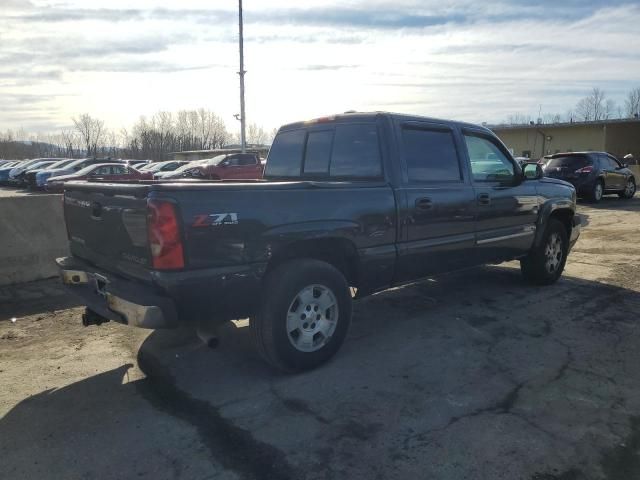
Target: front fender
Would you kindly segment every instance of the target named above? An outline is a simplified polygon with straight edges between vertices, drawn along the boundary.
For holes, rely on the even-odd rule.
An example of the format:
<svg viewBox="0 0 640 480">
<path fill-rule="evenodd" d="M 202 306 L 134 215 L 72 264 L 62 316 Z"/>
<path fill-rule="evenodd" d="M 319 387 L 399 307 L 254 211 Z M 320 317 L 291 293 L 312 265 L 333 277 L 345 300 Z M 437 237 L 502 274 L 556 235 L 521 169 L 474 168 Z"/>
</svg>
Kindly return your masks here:
<svg viewBox="0 0 640 480">
<path fill-rule="evenodd" d="M 546 200 L 540 205 L 538 217 L 536 225 L 536 233 L 534 241 L 534 246 L 538 246 L 541 244 L 545 230 L 551 216 L 558 211 L 572 219 L 575 214 L 575 201 L 568 198 L 555 198 Z"/>
</svg>

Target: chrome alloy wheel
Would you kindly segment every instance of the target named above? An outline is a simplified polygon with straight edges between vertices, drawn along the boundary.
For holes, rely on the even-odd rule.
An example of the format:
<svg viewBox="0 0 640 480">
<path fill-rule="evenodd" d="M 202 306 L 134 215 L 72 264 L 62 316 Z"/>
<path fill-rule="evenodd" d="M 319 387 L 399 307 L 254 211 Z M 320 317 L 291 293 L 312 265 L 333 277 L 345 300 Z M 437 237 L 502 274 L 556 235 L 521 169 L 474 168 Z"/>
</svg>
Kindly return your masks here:
<svg viewBox="0 0 640 480">
<path fill-rule="evenodd" d="M 595 200 L 598 201 L 602 199 L 603 195 L 603 187 L 601 182 L 599 181 L 598 181 L 595 186 L 594 195 Z"/>
<path fill-rule="evenodd" d="M 287 335 L 291 344 L 298 350 L 302 352 L 314 352 L 323 347 L 331 338 L 336 328 L 339 316 L 338 303 L 334 294 L 328 287 L 316 284 L 305 287 L 295 296 L 289 307 L 287 314 Z"/>
<path fill-rule="evenodd" d="M 545 267 L 548 273 L 552 274 L 557 271 L 557 270 L 561 264 L 563 257 L 562 241 L 560 237 L 557 233 L 553 233 L 549 238 L 547 243 L 545 247 L 545 259 L 546 257 Z"/>
</svg>

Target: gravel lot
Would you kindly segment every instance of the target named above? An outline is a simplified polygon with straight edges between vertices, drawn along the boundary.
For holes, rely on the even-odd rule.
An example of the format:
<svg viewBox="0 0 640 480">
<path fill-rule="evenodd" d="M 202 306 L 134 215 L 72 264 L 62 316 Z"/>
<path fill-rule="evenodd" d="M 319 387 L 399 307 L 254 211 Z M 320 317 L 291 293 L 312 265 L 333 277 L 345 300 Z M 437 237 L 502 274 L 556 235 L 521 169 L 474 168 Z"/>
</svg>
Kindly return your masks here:
<svg viewBox="0 0 640 480">
<path fill-rule="evenodd" d="M 640 478 L 640 334 L 638 324 L 640 309 L 640 196 L 628 202 L 611 196 L 597 206 L 580 206 L 586 225 L 559 284 L 541 289 L 523 284 L 516 263 L 472 270 L 389 291 L 356 303 L 354 323 L 343 349 L 328 366 L 302 375 L 284 376 L 272 372 L 255 356 L 243 321 L 223 327 L 219 349 L 209 349 L 188 332 L 149 332 L 112 324 L 82 329 L 79 309 L 54 280 L 0 290 L 0 478 L 28 478 L 281 479 L 602 479 L 623 480 Z"/>
</svg>

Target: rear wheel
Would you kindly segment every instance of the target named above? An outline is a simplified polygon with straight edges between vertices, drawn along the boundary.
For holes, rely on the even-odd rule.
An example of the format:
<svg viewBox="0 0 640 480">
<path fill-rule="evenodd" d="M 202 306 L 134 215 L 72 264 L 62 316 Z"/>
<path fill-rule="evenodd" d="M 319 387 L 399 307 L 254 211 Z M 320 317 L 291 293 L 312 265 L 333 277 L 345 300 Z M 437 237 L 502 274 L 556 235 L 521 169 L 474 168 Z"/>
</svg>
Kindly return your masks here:
<svg viewBox="0 0 640 480">
<path fill-rule="evenodd" d="M 603 180 L 597 180 L 594 185 L 590 194 L 590 200 L 595 203 L 596 203 L 600 202 L 603 196 L 604 192 L 604 185 L 602 181 Z"/>
<path fill-rule="evenodd" d="M 260 313 L 250 319 L 250 325 L 257 348 L 265 360 L 273 366 L 284 371 L 299 371 L 312 369 L 328 361 L 338 350 L 344 341 L 350 324 L 352 301 L 348 285 L 342 273 L 328 263 L 309 259 L 302 259 L 284 263 L 267 275 Z"/>
<path fill-rule="evenodd" d="M 630 177 L 627 181 L 625 188 L 623 191 L 619 193 L 619 196 L 624 199 L 632 199 L 636 192 L 636 186 L 635 181 L 633 177 Z"/>
<path fill-rule="evenodd" d="M 537 285 L 548 285 L 556 282 L 562 273 L 565 265 L 568 252 L 568 245 L 569 245 L 567 232 L 563 224 L 554 218 L 550 218 L 542 240 L 539 245 L 534 247 L 527 257 L 521 260 L 521 271 L 526 280 Z"/>
</svg>

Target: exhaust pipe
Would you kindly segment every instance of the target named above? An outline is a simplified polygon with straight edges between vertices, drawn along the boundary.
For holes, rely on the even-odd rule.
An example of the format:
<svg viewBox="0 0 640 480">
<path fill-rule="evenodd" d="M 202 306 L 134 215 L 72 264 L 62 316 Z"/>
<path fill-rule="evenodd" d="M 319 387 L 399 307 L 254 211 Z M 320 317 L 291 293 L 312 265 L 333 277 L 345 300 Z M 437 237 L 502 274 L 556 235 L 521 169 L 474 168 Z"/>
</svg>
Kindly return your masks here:
<svg viewBox="0 0 640 480">
<path fill-rule="evenodd" d="M 87 307 L 86 307 L 84 312 L 82 316 L 82 325 L 85 327 L 92 325 L 96 325 L 98 326 L 102 324 L 110 321 L 109 319 L 104 317 Z"/>
</svg>

